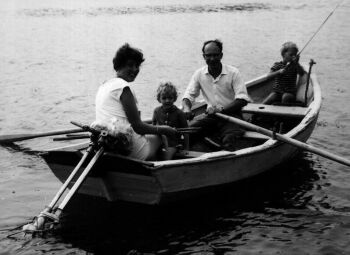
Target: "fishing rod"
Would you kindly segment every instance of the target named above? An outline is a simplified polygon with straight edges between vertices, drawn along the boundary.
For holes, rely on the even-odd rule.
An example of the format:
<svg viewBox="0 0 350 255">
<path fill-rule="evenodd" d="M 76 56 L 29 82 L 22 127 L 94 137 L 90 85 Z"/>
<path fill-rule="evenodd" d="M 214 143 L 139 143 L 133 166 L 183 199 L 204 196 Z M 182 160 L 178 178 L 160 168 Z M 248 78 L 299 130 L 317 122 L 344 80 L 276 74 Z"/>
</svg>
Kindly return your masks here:
<svg viewBox="0 0 350 255">
<path fill-rule="evenodd" d="M 333 14 L 338 7 L 342 4 L 344 0 L 342 0 L 342 1 L 338 3 L 334 9 L 332 11 L 326 18 L 320 26 L 312 36 L 302 49 L 297 55 L 298 56 L 300 56 L 301 53 L 313 39 L 323 26 L 327 21 Z"/>
<path fill-rule="evenodd" d="M 273 77 L 282 73 L 283 73 L 283 71 L 288 69 L 292 63 L 298 62 L 299 60 L 300 55 L 302 52 L 308 45 L 313 39 L 320 30 L 328 20 L 333 14 L 338 7 L 345 1 L 343 0 L 336 5 L 336 6 L 329 14 L 316 31 L 304 46 L 297 54 L 295 59 L 289 62 L 284 68 L 270 74 L 269 75 L 268 77 Z"/>
</svg>

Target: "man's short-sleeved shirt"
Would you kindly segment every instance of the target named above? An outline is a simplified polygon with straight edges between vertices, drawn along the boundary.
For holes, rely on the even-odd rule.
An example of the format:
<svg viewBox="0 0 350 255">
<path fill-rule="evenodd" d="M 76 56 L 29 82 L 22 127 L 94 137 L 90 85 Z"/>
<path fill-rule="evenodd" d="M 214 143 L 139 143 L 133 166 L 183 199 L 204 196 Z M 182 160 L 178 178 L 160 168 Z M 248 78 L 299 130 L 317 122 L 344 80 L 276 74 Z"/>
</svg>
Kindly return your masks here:
<svg viewBox="0 0 350 255">
<path fill-rule="evenodd" d="M 238 69 L 232 66 L 228 65 L 222 64 L 222 71 L 220 75 L 215 79 L 210 75 L 208 69 L 208 65 L 196 70 L 191 79 L 183 97 L 188 99 L 192 104 L 199 95 L 201 91 L 205 102 L 210 106 L 219 106 L 225 107 L 230 104 L 236 99 L 243 99 L 249 102 L 250 101 L 244 81 Z"/>
</svg>

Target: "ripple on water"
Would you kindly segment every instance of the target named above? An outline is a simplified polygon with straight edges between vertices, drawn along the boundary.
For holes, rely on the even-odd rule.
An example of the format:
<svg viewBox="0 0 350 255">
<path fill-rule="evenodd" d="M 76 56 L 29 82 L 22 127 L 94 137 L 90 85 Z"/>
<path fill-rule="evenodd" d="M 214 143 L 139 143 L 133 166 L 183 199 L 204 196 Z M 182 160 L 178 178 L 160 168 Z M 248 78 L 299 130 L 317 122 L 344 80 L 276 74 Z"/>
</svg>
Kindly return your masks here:
<svg viewBox="0 0 350 255">
<path fill-rule="evenodd" d="M 155 14 L 178 13 L 199 13 L 222 12 L 251 11 L 271 9 L 270 5 L 266 4 L 256 3 L 245 3 L 241 4 L 222 4 L 192 5 L 157 5 L 137 7 L 126 6 L 110 7 L 101 7 L 94 9 L 82 10 L 84 9 L 77 10 L 58 8 L 27 9 L 20 10 L 20 14 L 23 14 L 27 16 L 39 17 L 52 16 L 63 16 L 65 17 L 75 15 L 101 16 L 110 15 L 120 15 L 143 14 Z"/>
</svg>

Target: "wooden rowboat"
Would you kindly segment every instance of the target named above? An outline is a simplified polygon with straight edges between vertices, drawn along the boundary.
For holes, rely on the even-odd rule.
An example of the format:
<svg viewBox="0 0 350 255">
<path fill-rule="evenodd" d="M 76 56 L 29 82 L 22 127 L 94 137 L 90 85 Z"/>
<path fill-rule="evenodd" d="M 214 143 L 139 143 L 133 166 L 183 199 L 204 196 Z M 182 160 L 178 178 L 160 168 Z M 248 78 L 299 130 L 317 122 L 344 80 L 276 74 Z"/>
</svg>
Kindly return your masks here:
<svg viewBox="0 0 350 255">
<path fill-rule="evenodd" d="M 233 152 L 225 151 L 208 144 L 194 146 L 190 151 L 180 151 L 173 160 L 163 161 L 142 161 L 123 156 L 110 152 L 105 152 L 79 190 L 83 194 L 105 198 L 110 201 L 126 201 L 147 204 L 157 204 L 171 201 L 201 192 L 216 186 L 228 184 L 260 174 L 290 159 L 297 153 L 298 149 L 291 145 L 251 131 L 247 131 L 237 144 L 241 148 Z M 315 75 L 311 75 L 306 101 L 305 97 L 307 74 L 298 78 L 298 86 L 297 101 L 306 102 L 306 106 L 287 106 L 265 105 L 261 104 L 263 98 L 267 96 L 271 90 L 273 81 L 268 74 L 247 82 L 248 91 L 254 103 L 249 103 L 243 110 L 245 120 L 255 121 L 266 128 L 278 127 L 283 126 L 281 131 L 288 137 L 304 142 L 311 136 L 317 120 L 321 105 L 321 91 Z M 86 142 L 80 144 L 53 149 L 41 154 L 58 179 L 64 182 L 81 158 L 87 146 Z M 196 109 L 197 115 L 204 109 L 203 105 L 199 105 Z"/>
</svg>

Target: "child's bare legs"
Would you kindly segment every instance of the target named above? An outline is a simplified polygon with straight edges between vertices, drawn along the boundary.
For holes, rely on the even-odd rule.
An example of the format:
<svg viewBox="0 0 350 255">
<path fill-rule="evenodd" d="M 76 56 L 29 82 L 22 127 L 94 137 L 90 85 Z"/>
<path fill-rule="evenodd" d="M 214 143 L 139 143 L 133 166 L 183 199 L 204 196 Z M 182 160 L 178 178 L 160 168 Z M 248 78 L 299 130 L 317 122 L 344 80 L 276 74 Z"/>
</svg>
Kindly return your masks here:
<svg viewBox="0 0 350 255">
<path fill-rule="evenodd" d="M 146 146 L 147 150 L 147 156 L 146 160 L 154 160 L 156 159 L 156 155 L 158 150 L 161 145 L 161 140 L 158 135 L 153 135 L 147 134 L 146 136 L 145 134 L 147 141 L 148 139 L 148 146 Z"/>
<path fill-rule="evenodd" d="M 177 150 L 175 147 L 169 147 L 168 140 L 166 136 L 165 135 L 161 135 L 162 145 L 162 149 L 160 154 L 161 160 L 171 160 L 174 156 Z"/>
<path fill-rule="evenodd" d="M 263 101 L 263 104 L 269 105 L 275 102 L 277 102 L 281 101 L 281 94 L 275 92 L 271 92 Z"/>
<path fill-rule="evenodd" d="M 177 150 L 177 148 L 175 147 L 168 147 L 167 149 L 163 148 L 161 154 L 161 160 L 171 160 L 174 156 Z"/>
<path fill-rule="evenodd" d="M 282 104 L 287 104 L 295 102 L 296 98 L 296 96 L 294 94 L 290 93 L 284 93 L 282 96 Z"/>
</svg>

